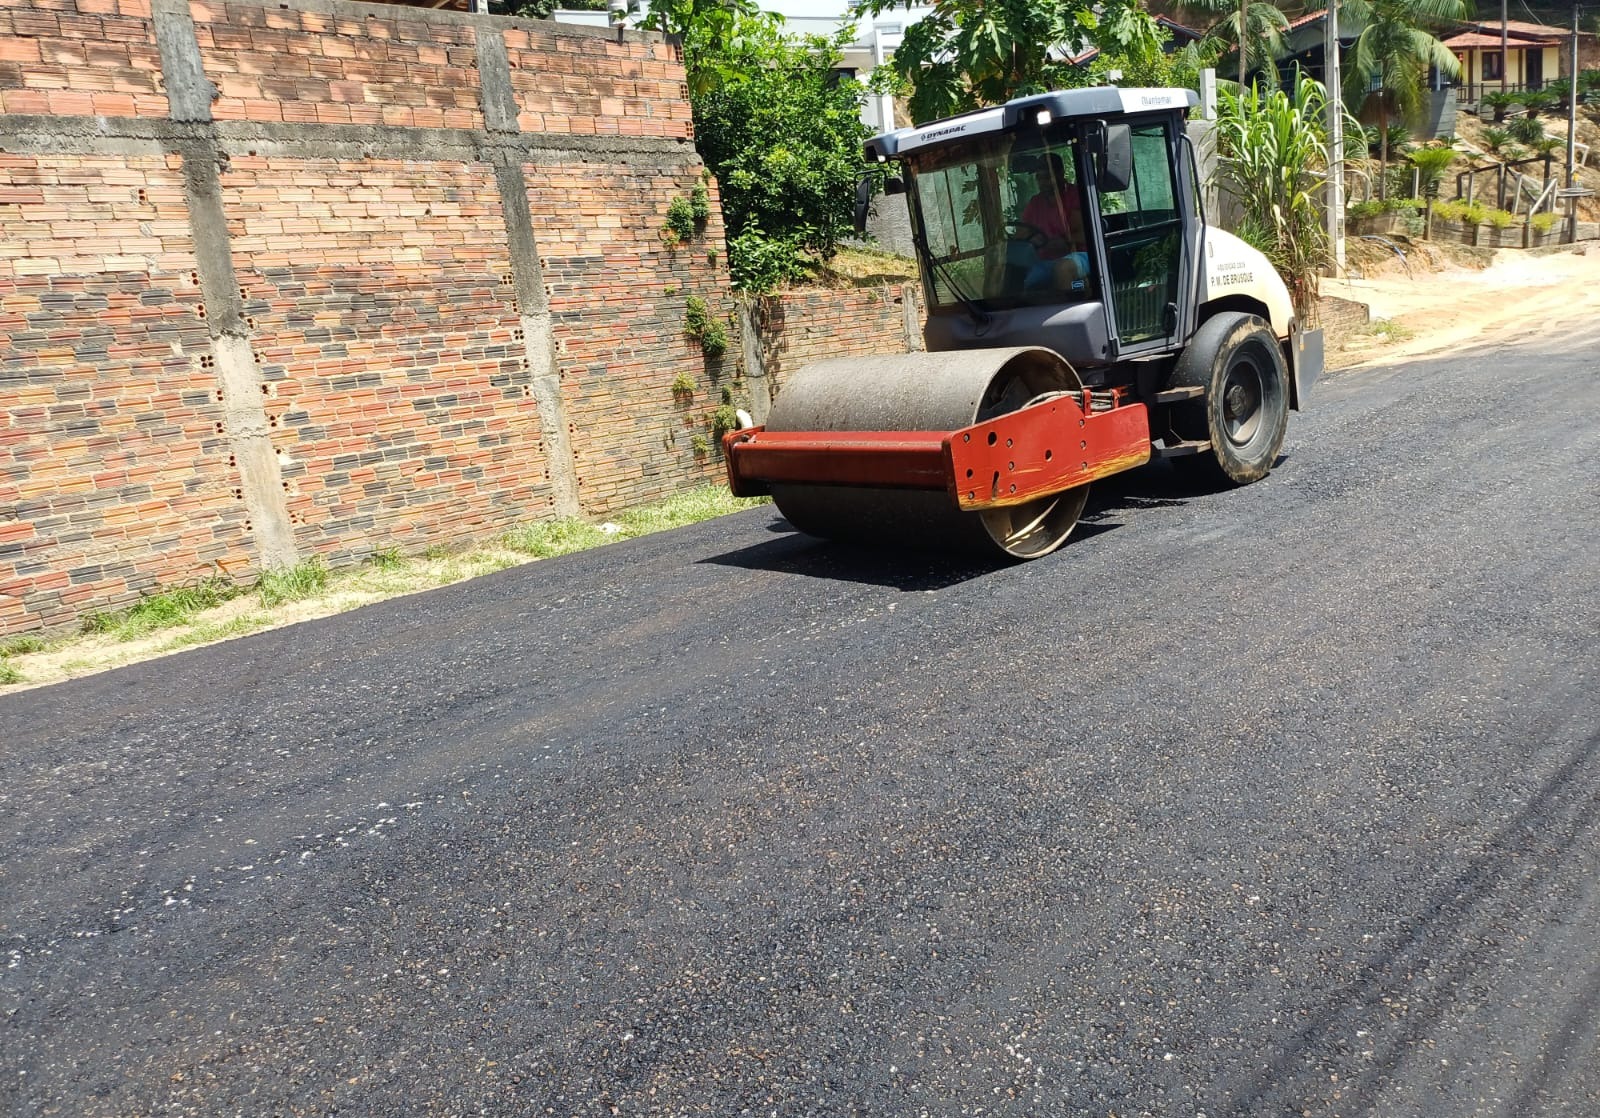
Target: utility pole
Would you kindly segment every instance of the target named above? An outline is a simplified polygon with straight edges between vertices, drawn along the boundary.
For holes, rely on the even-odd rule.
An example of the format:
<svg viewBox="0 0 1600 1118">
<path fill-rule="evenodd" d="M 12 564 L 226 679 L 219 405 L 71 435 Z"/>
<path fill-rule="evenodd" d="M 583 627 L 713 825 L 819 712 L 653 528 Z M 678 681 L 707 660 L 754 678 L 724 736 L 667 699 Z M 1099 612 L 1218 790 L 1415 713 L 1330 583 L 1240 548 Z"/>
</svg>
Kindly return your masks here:
<svg viewBox="0 0 1600 1118">
<path fill-rule="evenodd" d="M 1338 23 L 1338 0 L 1328 0 L 1324 39 L 1325 60 L 1324 75 L 1327 98 L 1328 169 L 1325 196 L 1325 216 L 1327 233 L 1332 251 L 1334 276 L 1343 276 L 1346 266 L 1344 224 L 1343 172 L 1344 168 L 1343 112 L 1340 73 L 1341 62 Z"/>
<path fill-rule="evenodd" d="M 1569 80 L 1569 106 L 1568 139 L 1566 157 L 1566 198 L 1568 209 L 1565 242 L 1575 243 L 1577 235 L 1577 205 L 1579 193 L 1577 186 L 1575 170 L 1576 166 L 1575 153 L 1577 104 L 1579 93 L 1578 42 L 1580 22 L 1579 0 L 1573 0 L 1571 60 Z"/>
<path fill-rule="evenodd" d="M 1501 0 L 1501 20 L 1500 85 L 1502 94 L 1507 93 L 1507 82 L 1509 66 L 1508 41 L 1507 0 Z"/>
</svg>

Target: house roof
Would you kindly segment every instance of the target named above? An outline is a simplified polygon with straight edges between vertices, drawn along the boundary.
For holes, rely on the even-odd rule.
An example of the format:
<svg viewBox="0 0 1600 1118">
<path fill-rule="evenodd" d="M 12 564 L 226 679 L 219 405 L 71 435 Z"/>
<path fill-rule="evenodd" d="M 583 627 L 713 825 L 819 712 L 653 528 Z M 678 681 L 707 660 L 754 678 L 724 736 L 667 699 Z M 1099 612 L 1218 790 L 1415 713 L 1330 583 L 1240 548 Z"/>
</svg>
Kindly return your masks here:
<svg viewBox="0 0 1600 1118">
<path fill-rule="evenodd" d="M 1472 49 L 1488 49 L 1498 51 L 1501 46 L 1501 37 L 1497 34 L 1490 35 L 1474 31 L 1467 31 L 1443 40 L 1443 45 L 1453 50 Z M 1560 41 L 1523 38 L 1508 38 L 1506 42 L 1507 48 L 1512 50 L 1558 46 Z"/>
</svg>

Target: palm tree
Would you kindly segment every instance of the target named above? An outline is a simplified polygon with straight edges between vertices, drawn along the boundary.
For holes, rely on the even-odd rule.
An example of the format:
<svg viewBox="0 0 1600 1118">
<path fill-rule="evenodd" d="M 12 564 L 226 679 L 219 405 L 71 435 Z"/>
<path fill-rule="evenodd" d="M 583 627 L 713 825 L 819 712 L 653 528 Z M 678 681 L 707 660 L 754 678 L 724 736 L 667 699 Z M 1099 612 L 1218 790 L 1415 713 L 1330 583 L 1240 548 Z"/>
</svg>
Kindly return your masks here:
<svg viewBox="0 0 1600 1118">
<path fill-rule="evenodd" d="M 1277 5 L 1278 0 L 1180 0 L 1179 7 L 1187 14 L 1218 18 L 1200 42 L 1201 51 L 1210 63 L 1241 50 L 1241 17 L 1245 29 L 1240 71 L 1242 76 L 1252 72 L 1270 75 L 1273 85 L 1277 83 L 1276 60 L 1286 52 L 1287 18 Z"/>
<path fill-rule="evenodd" d="M 1370 101 L 1375 102 L 1380 134 L 1380 199 L 1386 199 L 1389 153 L 1388 130 L 1391 111 L 1405 119 L 1415 118 L 1423 103 L 1430 65 L 1453 77 L 1460 72 L 1456 55 L 1428 30 L 1470 17 L 1468 0 L 1342 0 L 1341 13 L 1352 28 L 1361 28 L 1344 59 L 1344 100 L 1353 114 Z"/>
</svg>

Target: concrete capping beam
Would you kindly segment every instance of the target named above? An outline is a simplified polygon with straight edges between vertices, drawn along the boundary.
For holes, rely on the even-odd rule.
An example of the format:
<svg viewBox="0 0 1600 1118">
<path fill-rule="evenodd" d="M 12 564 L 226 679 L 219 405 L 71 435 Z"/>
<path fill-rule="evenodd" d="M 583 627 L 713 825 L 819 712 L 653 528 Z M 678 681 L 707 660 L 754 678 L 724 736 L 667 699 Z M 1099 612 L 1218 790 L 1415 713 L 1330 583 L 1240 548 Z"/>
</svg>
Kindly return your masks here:
<svg viewBox="0 0 1600 1118">
<path fill-rule="evenodd" d="M 212 118 L 211 105 L 218 91 L 206 76 L 188 0 L 151 0 L 155 38 L 161 63 L 163 85 L 168 99 L 170 116 L 174 121 L 193 122 L 210 122 Z"/>
<path fill-rule="evenodd" d="M 618 30 L 612 28 L 563 23 L 552 20 L 494 15 L 396 5 L 379 5 L 358 0 L 232 0 L 234 2 L 276 11 L 290 9 L 358 21 L 392 20 L 398 23 L 409 21 L 430 24 L 482 25 L 491 24 L 499 28 L 546 32 L 573 38 L 603 39 L 613 42 L 619 42 Z M 621 42 L 658 43 L 666 39 L 660 32 L 627 30 L 622 33 Z"/>
<path fill-rule="evenodd" d="M 740 333 L 744 376 L 748 385 L 752 419 L 759 425 L 764 425 L 770 410 L 772 392 L 762 346 L 762 330 L 754 299 L 738 298 L 736 304 Z"/>
<path fill-rule="evenodd" d="M 211 124 L 131 117 L 64 117 L 30 114 L 0 114 L 0 152 L 106 154 L 178 152 L 185 143 L 213 139 L 233 155 L 253 151 L 295 158 L 390 158 L 412 160 L 490 161 L 508 153 L 527 163 L 546 163 L 584 159 L 623 162 L 651 162 L 667 168 L 700 163 L 700 156 L 689 140 L 582 136 L 531 133 L 489 134 L 475 130 L 230 121 Z"/>
<path fill-rule="evenodd" d="M 901 284 L 900 293 L 904 317 L 905 336 L 907 352 L 922 352 L 925 348 L 919 305 L 920 287 L 913 283 Z"/>
</svg>

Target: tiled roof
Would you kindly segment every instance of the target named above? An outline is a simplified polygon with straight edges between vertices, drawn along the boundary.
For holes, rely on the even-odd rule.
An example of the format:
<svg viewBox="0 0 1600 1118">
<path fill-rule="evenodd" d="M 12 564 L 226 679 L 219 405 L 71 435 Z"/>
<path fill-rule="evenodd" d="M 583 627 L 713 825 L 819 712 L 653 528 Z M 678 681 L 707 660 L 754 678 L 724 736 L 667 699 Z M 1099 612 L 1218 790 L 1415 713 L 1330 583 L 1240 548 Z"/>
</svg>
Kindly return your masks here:
<svg viewBox="0 0 1600 1118">
<path fill-rule="evenodd" d="M 1499 50 L 1502 40 L 1498 34 L 1490 35 L 1472 31 L 1468 31 L 1443 40 L 1443 45 L 1452 49 L 1486 49 Z M 1507 49 L 1541 48 L 1561 45 L 1559 41 L 1522 38 L 1507 38 Z"/>
</svg>

